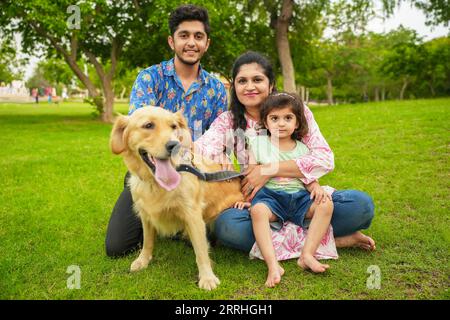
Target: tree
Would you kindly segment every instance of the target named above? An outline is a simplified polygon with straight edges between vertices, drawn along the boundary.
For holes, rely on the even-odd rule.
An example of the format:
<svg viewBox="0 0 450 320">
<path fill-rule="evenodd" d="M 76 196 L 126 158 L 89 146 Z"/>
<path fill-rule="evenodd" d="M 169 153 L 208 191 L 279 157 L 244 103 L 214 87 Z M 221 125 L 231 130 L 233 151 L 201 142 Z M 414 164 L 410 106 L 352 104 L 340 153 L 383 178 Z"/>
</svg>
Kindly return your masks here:
<svg viewBox="0 0 450 320">
<path fill-rule="evenodd" d="M 38 66 L 42 71 L 44 78 L 51 83 L 55 85 L 65 85 L 67 86 L 71 84 L 73 79 L 74 75 L 72 71 L 68 65 L 62 60 L 57 58 L 52 58 L 39 62 Z"/>
<path fill-rule="evenodd" d="M 25 52 L 30 53 L 40 48 L 44 51 L 47 58 L 53 57 L 57 54 L 61 56 L 88 90 L 101 115 L 103 121 L 112 122 L 114 96 L 112 85 L 118 60 L 123 49 L 132 30 L 139 30 L 132 14 L 131 6 L 128 1 L 84 1 L 77 6 L 71 6 L 71 1 L 63 0 L 57 2 L 49 0 L 37 0 L 32 2 L 19 0 L 1 0 L 0 24 L 7 35 L 12 38 L 15 33 L 22 33 L 22 47 Z M 101 81 L 101 90 L 95 86 L 83 70 L 78 62 L 83 55 L 94 67 Z M 76 21 L 79 17 L 83 21 Z"/>
<path fill-rule="evenodd" d="M 316 21 L 320 19 L 322 11 L 325 7 L 327 1 L 323 0 L 298 1 L 290 0 L 269 0 L 259 1 L 249 0 L 245 9 L 248 15 L 256 17 L 256 19 L 268 25 L 272 30 L 267 36 L 272 35 L 275 39 L 276 56 L 281 68 L 281 72 L 283 80 L 283 90 L 293 92 L 297 92 L 295 69 L 291 46 L 291 33 L 296 31 L 296 40 L 302 40 L 310 35 L 305 31 L 312 30 L 307 27 L 309 24 L 316 25 Z"/>
<path fill-rule="evenodd" d="M 373 15 L 372 4 L 366 1 L 354 1 L 340 0 L 329 4 L 326 8 L 326 17 L 323 23 L 331 32 L 320 40 L 315 42 L 314 56 L 312 58 L 314 62 L 311 66 L 311 72 L 317 77 L 326 83 L 326 95 L 328 104 L 334 104 L 334 85 L 336 81 L 348 84 L 356 77 L 354 76 L 362 73 L 361 62 L 362 58 L 361 43 L 361 39 L 357 34 L 363 34 L 365 30 L 367 23 Z M 366 86 L 362 91 L 367 91 Z"/>
<path fill-rule="evenodd" d="M 401 79 L 402 84 L 399 96 L 400 101 L 404 98 L 407 87 L 415 78 L 418 74 L 421 67 L 423 54 L 421 52 L 422 48 L 419 46 L 420 40 L 415 31 L 406 29 L 401 26 L 398 32 L 396 30 L 396 36 L 402 37 L 400 41 L 393 46 L 391 51 L 386 56 L 380 67 L 381 70 L 392 79 Z"/>
<path fill-rule="evenodd" d="M 431 96 L 450 94 L 450 37 L 441 37 L 429 41 L 422 44 L 422 48 L 421 52 L 423 56 L 421 60 L 422 63 L 419 69 L 419 79 L 427 85 L 430 91 Z"/>
<path fill-rule="evenodd" d="M 425 14 L 427 18 L 426 25 L 436 25 L 443 24 L 448 27 L 450 20 L 450 8 L 448 0 L 382 0 L 384 7 L 385 11 L 388 16 L 392 14 L 395 7 L 399 5 L 403 2 L 409 3 L 422 10 Z"/>
<path fill-rule="evenodd" d="M 6 40 L 0 40 L 0 82 L 9 83 L 13 80 L 21 78 L 23 72 L 21 69 L 25 63 L 25 59 L 18 59 L 16 53 L 17 51 L 15 47 L 7 38 Z"/>
<path fill-rule="evenodd" d="M 26 85 L 29 88 L 42 88 L 50 86 L 51 84 L 45 77 L 43 73 L 42 67 L 39 66 L 39 63 L 35 68 L 31 77 L 27 80 Z"/>
<path fill-rule="evenodd" d="M 32 2 L 24 0 L 0 0 L 1 7 L 0 16 L 0 26 L 11 40 L 16 32 L 23 34 L 22 47 L 27 54 L 42 49 L 47 59 L 60 55 L 88 91 L 103 120 L 109 122 L 113 120 L 114 86 L 119 63 L 130 69 L 152 65 L 173 56 L 167 45 L 168 27 L 167 22 L 170 12 L 179 5 L 179 1 L 171 0 L 158 1 L 146 0 L 119 0 L 115 1 L 101 0 L 88 0 L 81 2 L 76 6 L 71 6 L 72 2 L 68 0 L 36 0 Z M 205 56 L 205 67 L 214 66 L 216 71 L 227 72 L 238 51 L 244 51 L 247 44 L 257 43 L 257 39 L 244 23 L 246 18 L 243 12 L 238 10 L 239 1 L 216 0 L 205 5 L 209 10 L 212 23 L 218 30 L 209 54 Z M 83 60 L 93 67 L 100 82 L 98 87 L 84 71 Z M 192 3 L 202 4 L 200 0 Z M 81 19 L 77 25 L 77 17 Z"/>
</svg>

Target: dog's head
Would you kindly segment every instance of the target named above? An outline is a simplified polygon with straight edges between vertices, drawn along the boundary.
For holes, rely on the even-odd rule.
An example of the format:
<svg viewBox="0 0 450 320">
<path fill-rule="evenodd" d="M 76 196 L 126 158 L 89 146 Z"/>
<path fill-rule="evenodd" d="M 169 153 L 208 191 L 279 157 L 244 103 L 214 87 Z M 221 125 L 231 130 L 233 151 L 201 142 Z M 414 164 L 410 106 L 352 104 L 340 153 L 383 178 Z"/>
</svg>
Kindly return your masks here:
<svg viewBox="0 0 450 320">
<path fill-rule="evenodd" d="M 158 107 L 145 107 L 137 109 L 131 116 L 122 116 L 118 117 L 111 132 L 110 145 L 113 153 L 118 154 L 123 154 L 125 160 L 128 164 L 135 163 L 137 168 L 141 168 L 146 167 L 154 177 L 160 186 L 169 191 L 175 189 L 179 184 L 181 180 L 180 174 L 175 170 L 179 162 L 181 148 L 190 148 L 191 141 L 190 134 L 186 121 L 180 112 L 173 113 Z"/>
</svg>

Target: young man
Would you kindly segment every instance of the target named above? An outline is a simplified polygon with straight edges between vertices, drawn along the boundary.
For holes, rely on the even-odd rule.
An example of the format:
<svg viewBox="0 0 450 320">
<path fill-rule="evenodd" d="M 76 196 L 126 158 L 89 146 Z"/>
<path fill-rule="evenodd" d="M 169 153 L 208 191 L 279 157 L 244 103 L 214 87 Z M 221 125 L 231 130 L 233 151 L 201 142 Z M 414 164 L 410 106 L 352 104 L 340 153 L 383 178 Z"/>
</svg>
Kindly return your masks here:
<svg viewBox="0 0 450 320">
<path fill-rule="evenodd" d="M 227 109 L 227 96 L 225 88 L 222 82 L 201 68 L 200 61 L 210 44 L 209 34 L 210 30 L 209 20 L 207 11 L 203 8 L 192 5 L 182 5 L 170 14 L 169 25 L 171 34 L 168 38 L 168 44 L 176 55 L 172 59 L 150 67 L 140 72 L 136 79 L 131 93 L 129 115 L 139 108 L 149 106 L 158 106 L 174 112 L 181 110 L 188 121 L 188 124 L 192 131 L 194 140 L 202 135 L 218 115 Z M 132 199 L 130 191 L 126 183 L 129 174 L 125 178 L 125 186 L 113 210 L 108 226 L 105 244 L 107 256 L 119 256 L 127 253 L 137 248 L 142 241 L 142 227 L 140 219 L 134 213 L 132 207 Z"/>
</svg>

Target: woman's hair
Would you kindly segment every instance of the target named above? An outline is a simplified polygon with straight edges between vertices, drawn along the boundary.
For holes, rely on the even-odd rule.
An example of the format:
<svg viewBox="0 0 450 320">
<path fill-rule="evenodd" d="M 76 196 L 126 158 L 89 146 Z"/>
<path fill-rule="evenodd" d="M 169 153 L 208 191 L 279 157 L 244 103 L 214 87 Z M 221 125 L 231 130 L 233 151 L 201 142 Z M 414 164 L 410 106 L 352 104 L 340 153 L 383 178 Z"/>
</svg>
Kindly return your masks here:
<svg viewBox="0 0 450 320">
<path fill-rule="evenodd" d="M 273 90 L 275 90 L 275 76 L 272 65 L 268 58 L 258 52 L 248 51 L 237 58 L 234 63 L 232 69 L 232 79 L 230 93 L 230 110 L 232 114 L 233 118 L 233 129 L 235 130 L 239 128 L 245 131 L 247 127 L 247 122 L 245 118 L 245 108 L 243 104 L 238 100 L 235 89 L 234 85 L 235 79 L 240 70 L 241 66 L 243 65 L 255 63 L 259 65 L 269 80 L 269 86 L 273 86 Z"/>
<path fill-rule="evenodd" d="M 299 126 L 293 133 L 291 137 L 296 140 L 300 140 L 307 134 L 309 129 L 304 110 L 304 105 L 300 97 L 296 94 L 283 92 L 279 92 L 268 96 L 262 104 L 260 110 L 260 122 L 259 124 L 260 128 L 267 129 L 266 124 L 269 113 L 275 109 L 281 109 L 289 107 L 294 114 L 296 118 L 297 122 Z M 268 130 L 268 136 L 270 133 Z"/>
<path fill-rule="evenodd" d="M 185 21 L 199 21 L 203 23 L 205 31 L 208 37 L 210 33 L 210 28 L 208 12 L 205 8 L 197 6 L 190 4 L 186 5 L 182 5 L 178 7 L 170 14 L 169 21 L 169 27 L 172 37 L 180 24 Z"/>
</svg>

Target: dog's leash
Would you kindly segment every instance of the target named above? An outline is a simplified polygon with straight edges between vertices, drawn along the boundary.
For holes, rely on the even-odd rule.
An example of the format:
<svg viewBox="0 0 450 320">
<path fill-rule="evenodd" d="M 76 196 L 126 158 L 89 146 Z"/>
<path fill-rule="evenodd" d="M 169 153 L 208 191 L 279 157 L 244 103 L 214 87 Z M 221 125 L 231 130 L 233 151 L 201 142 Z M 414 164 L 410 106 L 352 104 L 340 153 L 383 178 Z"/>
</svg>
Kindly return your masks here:
<svg viewBox="0 0 450 320">
<path fill-rule="evenodd" d="M 213 182 L 224 181 L 244 176 L 244 174 L 239 172 L 231 171 L 204 172 L 201 171 L 193 166 L 184 164 L 180 164 L 176 169 L 176 171 L 181 172 L 188 172 L 195 175 L 196 176 L 200 179 L 204 181 Z"/>
</svg>

